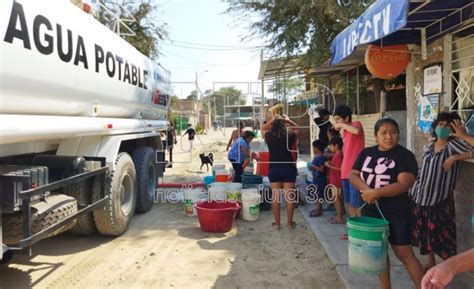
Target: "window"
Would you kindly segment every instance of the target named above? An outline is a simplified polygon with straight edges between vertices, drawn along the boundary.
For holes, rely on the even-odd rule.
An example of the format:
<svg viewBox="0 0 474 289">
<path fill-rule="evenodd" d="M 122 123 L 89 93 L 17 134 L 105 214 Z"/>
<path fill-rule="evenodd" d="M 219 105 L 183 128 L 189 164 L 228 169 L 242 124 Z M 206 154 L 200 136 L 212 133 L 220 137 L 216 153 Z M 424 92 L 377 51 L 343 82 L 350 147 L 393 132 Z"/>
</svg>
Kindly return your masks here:
<svg viewBox="0 0 474 289">
<path fill-rule="evenodd" d="M 474 134 L 474 23 L 468 26 L 453 34 L 451 56 L 451 63 L 452 69 L 451 73 L 452 87 L 452 101 L 451 110 L 458 111 L 465 121 L 470 134 Z"/>
</svg>

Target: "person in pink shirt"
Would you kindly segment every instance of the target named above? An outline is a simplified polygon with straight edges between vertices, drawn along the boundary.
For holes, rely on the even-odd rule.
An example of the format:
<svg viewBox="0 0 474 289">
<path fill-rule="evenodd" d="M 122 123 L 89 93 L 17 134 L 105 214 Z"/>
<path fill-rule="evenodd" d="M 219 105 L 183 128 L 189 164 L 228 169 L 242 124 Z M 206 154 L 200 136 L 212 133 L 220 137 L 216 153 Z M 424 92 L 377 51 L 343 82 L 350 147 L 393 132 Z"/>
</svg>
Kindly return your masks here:
<svg viewBox="0 0 474 289">
<path fill-rule="evenodd" d="M 365 147 L 365 138 L 362 124 L 358 121 L 352 121 L 352 111 L 347 105 L 338 105 L 334 112 L 334 122 L 335 120 L 334 128 L 342 132 L 343 144 L 343 159 L 341 167 L 341 171 L 342 187 L 346 209 L 349 213 L 349 217 L 355 215 L 360 205 L 360 193 L 349 181 L 349 176 L 353 166 L 359 154 Z M 347 234 L 344 234 L 340 239 L 347 239 Z"/>
</svg>

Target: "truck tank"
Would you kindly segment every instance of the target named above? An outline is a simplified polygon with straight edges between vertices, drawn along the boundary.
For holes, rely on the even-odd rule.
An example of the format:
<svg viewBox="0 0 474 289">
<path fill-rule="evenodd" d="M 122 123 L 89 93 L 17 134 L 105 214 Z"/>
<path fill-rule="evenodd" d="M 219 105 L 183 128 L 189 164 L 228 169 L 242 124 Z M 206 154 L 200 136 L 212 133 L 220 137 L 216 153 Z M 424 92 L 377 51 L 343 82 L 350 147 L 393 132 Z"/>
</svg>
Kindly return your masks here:
<svg viewBox="0 0 474 289">
<path fill-rule="evenodd" d="M 170 73 L 139 52 L 132 46 L 89 15 L 85 13 L 68 1 L 60 0 L 47 1 L 27 0 L 2 0 L 0 6 L 0 115 L 63 116 L 103 118 L 116 118 L 142 120 L 165 120 L 170 88 Z"/>
</svg>

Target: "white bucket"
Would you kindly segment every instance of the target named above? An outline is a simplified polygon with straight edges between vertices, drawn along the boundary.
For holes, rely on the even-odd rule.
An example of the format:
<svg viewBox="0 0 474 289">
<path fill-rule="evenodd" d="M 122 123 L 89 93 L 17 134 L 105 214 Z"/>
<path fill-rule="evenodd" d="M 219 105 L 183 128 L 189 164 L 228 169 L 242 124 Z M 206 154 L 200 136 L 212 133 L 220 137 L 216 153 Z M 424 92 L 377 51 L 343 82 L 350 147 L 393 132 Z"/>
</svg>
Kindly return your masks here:
<svg viewBox="0 0 474 289">
<path fill-rule="evenodd" d="M 184 191 L 184 204 L 185 214 L 188 216 L 197 216 L 197 212 L 193 204 L 200 200 L 205 192 L 201 189 L 187 189 L 185 190 Z"/>
<path fill-rule="evenodd" d="M 209 185 L 209 189 L 213 187 L 215 188 L 220 187 L 225 188 L 228 183 L 222 182 L 216 182 L 212 183 Z"/>
<path fill-rule="evenodd" d="M 209 188 L 209 200 L 212 201 L 223 201 L 227 200 L 227 195 L 225 186 L 213 186 Z"/>
<path fill-rule="evenodd" d="M 212 167 L 212 172 L 213 176 L 216 176 L 216 172 L 219 170 L 225 170 L 225 164 L 214 164 Z"/>
<path fill-rule="evenodd" d="M 231 183 L 227 183 L 226 186 L 227 198 L 228 200 L 241 201 L 242 197 L 241 198 L 242 183 L 237 183 L 233 182 Z"/>
<path fill-rule="evenodd" d="M 242 216 L 244 220 L 249 221 L 254 221 L 258 220 L 259 215 L 260 211 L 260 194 L 252 192 L 245 192 L 243 193 L 242 194 Z"/>
</svg>

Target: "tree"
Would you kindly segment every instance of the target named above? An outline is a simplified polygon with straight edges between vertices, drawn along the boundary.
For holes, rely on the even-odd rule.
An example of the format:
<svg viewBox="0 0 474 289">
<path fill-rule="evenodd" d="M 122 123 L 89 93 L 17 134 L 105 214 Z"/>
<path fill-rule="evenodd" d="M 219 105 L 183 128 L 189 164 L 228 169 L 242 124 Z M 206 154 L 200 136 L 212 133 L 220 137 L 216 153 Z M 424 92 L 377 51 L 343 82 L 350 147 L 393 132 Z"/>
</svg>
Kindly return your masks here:
<svg viewBox="0 0 474 289">
<path fill-rule="evenodd" d="M 229 6 L 226 12 L 235 17 L 240 23 L 249 23 L 246 38 L 254 38 L 265 39 L 269 44 L 265 46 L 270 52 L 272 57 L 287 57 L 304 54 L 303 59 L 305 65 L 309 66 L 321 63 L 330 57 L 330 45 L 335 36 L 346 27 L 366 9 L 374 0 L 359 0 L 355 1 L 345 0 L 332 1 L 312 0 L 270 0 L 252 1 L 226 0 Z"/>
<path fill-rule="evenodd" d="M 119 0 L 121 5 L 117 5 L 117 0 L 101 0 L 101 3 L 109 10 L 121 18 L 131 18 L 130 13 L 136 21 L 130 22 L 127 21 L 128 28 L 136 34 L 132 36 L 124 35 L 122 37 L 139 51 L 148 57 L 156 60 L 159 56 L 159 42 L 168 38 L 167 25 L 166 23 L 160 23 L 155 16 L 158 10 L 158 6 L 154 5 L 152 0 L 142 0 L 138 1 L 134 0 Z M 116 17 L 107 12 L 103 6 L 97 5 L 96 9 L 98 16 L 98 20 L 112 30 L 116 21 Z M 127 8 L 128 12 L 123 8 Z M 125 30 L 125 28 L 120 29 Z"/>
<path fill-rule="evenodd" d="M 277 96 L 282 96 L 285 98 L 299 92 L 303 91 L 304 89 L 305 82 L 303 78 L 296 77 L 293 77 L 289 78 L 283 78 L 283 80 L 276 80 L 269 86 L 268 91 L 272 93 Z"/>
<path fill-rule="evenodd" d="M 223 87 L 218 90 L 210 94 L 211 95 L 204 96 L 204 102 L 209 103 L 212 113 L 214 117 L 219 116 L 224 116 L 224 105 L 245 105 L 246 100 L 242 92 L 234 87 Z M 206 105 L 204 108 L 206 113 L 208 112 Z"/>
<path fill-rule="evenodd" d="M 191 94 L 187 96 L 186 99 L 191 100 L 197 100 L 198 98 L 198 94 L 196 90 L 194 90 L 189 93 Z"/>
</svg>

